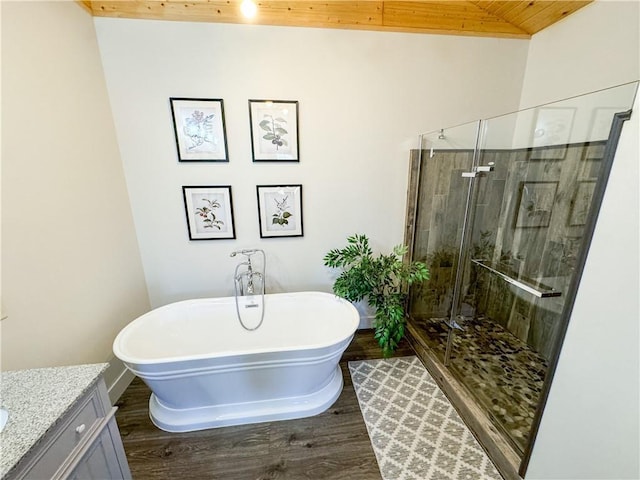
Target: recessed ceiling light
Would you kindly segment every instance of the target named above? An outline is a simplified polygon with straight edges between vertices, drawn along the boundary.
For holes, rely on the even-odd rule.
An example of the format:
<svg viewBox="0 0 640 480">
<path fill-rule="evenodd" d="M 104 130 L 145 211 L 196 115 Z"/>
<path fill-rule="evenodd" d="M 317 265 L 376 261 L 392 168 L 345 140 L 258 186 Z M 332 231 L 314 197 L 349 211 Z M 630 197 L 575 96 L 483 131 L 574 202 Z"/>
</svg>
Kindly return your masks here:
<svg viewBox="0 0 640 480">
<path fill-rule="evenodd" d="M 253 0 L 243 0 L 240 7 L 241 11 L 244 16 L 248 18 L 252 18 L 256 15 L 257 11 L 257 7 Z"/>
</svg>

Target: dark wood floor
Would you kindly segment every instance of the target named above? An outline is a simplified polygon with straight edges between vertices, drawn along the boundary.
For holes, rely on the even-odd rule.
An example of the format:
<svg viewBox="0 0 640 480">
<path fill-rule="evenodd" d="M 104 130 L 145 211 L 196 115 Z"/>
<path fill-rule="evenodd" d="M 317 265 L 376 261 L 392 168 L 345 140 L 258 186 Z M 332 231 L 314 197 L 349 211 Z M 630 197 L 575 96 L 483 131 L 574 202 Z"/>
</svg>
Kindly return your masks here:
<svg viewBox="0 0 640 480">
<path fill-rule="evenodd" d="M 347 361 L 381 358 L 381 352 L 374 340 L 372 330 L 357 331 L 355 338 L 344 354 L 341 363 L 345 385 L 341 395 L 334 405 L 322 414 L 310 418 L 215 429 L 188 433 L 167 433 L 154 426 L 148 416 L 148 401 L 151 391 L 137 377 L 118 401 L 117 419 L 128 460 L 134 480 L 169 479 L 188 479 L 263 480 L 286 479 L 292 480 L 319 479 L 377 480 L 381 478 L 348 370 Z M 413 355 L 413 350 L 403 341 L 395 356 Z"/>
</svg>

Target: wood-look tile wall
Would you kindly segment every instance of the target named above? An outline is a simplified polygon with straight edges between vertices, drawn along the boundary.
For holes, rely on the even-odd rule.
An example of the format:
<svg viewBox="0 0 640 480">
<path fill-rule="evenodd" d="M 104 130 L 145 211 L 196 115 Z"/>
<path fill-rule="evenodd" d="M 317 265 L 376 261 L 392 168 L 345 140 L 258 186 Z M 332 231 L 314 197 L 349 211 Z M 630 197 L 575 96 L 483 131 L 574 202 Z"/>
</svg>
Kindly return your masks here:
<svg viewBox="0 0 640 480">
<path fill-rule="evenodd" d="M 515 277 L 529 279 L 561 292 L 566 292 L 575 269 L 575 259 L 582 241 L 585 220 L 594 186 L 599 174 L 604 142 L 541 149 L 489 150 L 480 152 L 480 165 L 486 165 L 494 161 L 494 171 L 478 177 L 472 201 L 473 211 L 473 225 L 468 259 L 480 259 L 499 266 L 499 270 Z M 412 259 L 427 262 L 431 272 L 431 281 L 411 290 L 411 315 L 418 317 L 449 317 L 469 181 L 461 176 L 462 172 L 471 170 L 473 152 L 468 150 L 456 151 L 422 151 Z M 553 350 L 565 297 L 538 298 L 511 285 L 485 269 L 474 267 L 466 261 L 462 294 L 464 315 L 482 315 L 500 324 L 548 359 Z"/>
</svg>

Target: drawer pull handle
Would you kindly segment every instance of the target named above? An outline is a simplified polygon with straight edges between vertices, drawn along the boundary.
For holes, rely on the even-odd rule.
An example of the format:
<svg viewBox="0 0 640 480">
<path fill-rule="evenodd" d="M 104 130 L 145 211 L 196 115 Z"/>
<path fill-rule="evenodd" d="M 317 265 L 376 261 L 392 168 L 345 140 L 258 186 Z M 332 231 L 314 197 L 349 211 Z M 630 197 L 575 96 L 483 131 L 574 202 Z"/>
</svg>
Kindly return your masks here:
<svg viewBox="0 0 640 480">
<path fill-rule="evenodd" d="M 79 425 L 81 426 L 76 427 L 76 429 L 75 430 L 77 434 L 82 434 L 84 431 L 86 427 L 86 425 L 84 424 Z"/>
</svg>

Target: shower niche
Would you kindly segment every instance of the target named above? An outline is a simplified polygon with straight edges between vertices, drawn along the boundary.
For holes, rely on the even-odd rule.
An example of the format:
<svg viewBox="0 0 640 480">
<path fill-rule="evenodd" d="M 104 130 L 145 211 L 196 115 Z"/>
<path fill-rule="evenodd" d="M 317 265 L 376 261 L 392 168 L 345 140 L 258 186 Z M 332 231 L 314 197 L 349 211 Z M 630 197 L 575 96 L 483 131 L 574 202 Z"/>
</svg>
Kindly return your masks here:
<svg viewBox="0 0 640 480">
<path fill-rule="evenodd" d="M 411 259 L 425 262 L 430 270 L 430 281 L 410 288 L 408 339 L 475 432 L 506 479 L 524 474 L 566 329 L 623 123 L 628 118 L 638 86 L 636 82 L 502 116 L 419 135 L 420 147 L 412 152 L 405 241 L 410 247 Z"/>
</svg>

